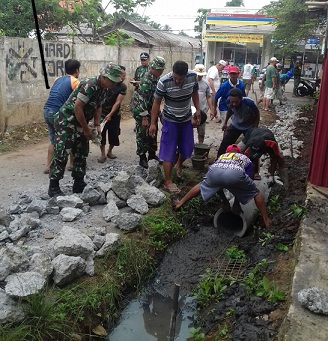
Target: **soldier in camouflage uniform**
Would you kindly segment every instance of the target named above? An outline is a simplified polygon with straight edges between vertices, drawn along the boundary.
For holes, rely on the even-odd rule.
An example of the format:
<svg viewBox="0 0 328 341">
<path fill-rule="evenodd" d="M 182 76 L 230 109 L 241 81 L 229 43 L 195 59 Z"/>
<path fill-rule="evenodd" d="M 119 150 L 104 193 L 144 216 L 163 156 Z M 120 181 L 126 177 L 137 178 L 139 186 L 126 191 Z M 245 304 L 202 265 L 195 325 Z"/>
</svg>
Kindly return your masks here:
<svg viewBox="0 0 328 341">
<path fill-rule="evenodd" d="M 133 94 L 132 105 L 132 115 L 136 122 L 135 128 L 137 148 L 137 154 L 140 158 L 139 165 L 144 168 L 148 168 L 148 160 L 153 159 L 159 160 L 156 155 L 157 147 L 157 133 L 152 137 L 148 135 L 148 130 L 150 123 L 150 113 L 154 98 L 154 94 L 159 77 L 161 76 L 165 67 L 165 59 L 158 56 L 150 63 L 150 71 L 146 72 L 140 80 L 140 84 Z M 147 151 L 149 155 L 147 161 Z"/>
<path fill-rule="evenodd" d="M 100 74 L 96 77 L 83 79 L 73 92 L 54 118 L 55 137 L 54 148 L 54 154 L 50 168 L 50 181 L 48 193 L 50 197 L 58 196 L 63 194 L 59 186 L 59 180 L 63 178 L 68 155 L 72 151 L 74 158 L 74 164 L 72 174 L 73 179 L 74 177 L 73 193 L 81 193 L 86 185 L 84 181 L 84 177 L 86 173 L 86 161 L 89 151 L 89 140 L 93 139 L 94 134 L 100 134 L 100 126 L 101 106 L 104 99 L 105 89 L 111 88 L 121 81 L 120 77 L 121 71 L 120 67 L 115 65 L 110 65 L 100 70 Z M 92 118 L 97 131 L 93 131 L 87 124 Z"/>
<path fill-rule="evenodd" d="M 140 83 L 140 79 L 142 78 L 144 74 L 150 70 L 149 62 L 150 58 L 149 54 L 145 52 L 144 52 L 140 54 L 140 59 L 141 65 L 137 67 L 136 71 L 135 69 L 134 79 L 129 83 L 132 83 L 135 87 L 136 88 L 138 87 Z"/>
</svg>

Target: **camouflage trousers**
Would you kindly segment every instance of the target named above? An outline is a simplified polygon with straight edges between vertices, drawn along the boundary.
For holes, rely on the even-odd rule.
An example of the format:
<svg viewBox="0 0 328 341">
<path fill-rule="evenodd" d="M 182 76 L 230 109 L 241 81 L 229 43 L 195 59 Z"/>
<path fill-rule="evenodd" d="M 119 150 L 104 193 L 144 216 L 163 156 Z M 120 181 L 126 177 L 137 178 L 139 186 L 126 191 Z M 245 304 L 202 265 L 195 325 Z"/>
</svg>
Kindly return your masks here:
<svg viewBox="0 0 328 341">
<path fill-rule="evenodd" d="M 133 115 L 136 122 L 135 128 L 134 130 L 136 134 L 136 136 L 137 152 L 136 150 L 137 155 L 142 155 L 147 153 L 151 154 L 155 154 L 157 150 L 157 136 L 158 126 L 156 132 L 155 137 L 151 137 L 148 133 L 148 128 L 147 130 L 143 129 L 142 124 L 142 117 Z M 148 124 L 150 125 L 150 117 L 147 116 L 148 120 Z"/>
<path fill-rule="evenodd" d="M 59 180 L 63 178 L 65 169 L 69 154 L 71 151 L 74 157 L 74 162 L 72 174 L 72 178 L 83 178 L 86 173 L 86 160 L 89 153 L 89 142 L 84 136 L 82 128 L 78 127 L 71 123 L 67 122 L 59 113 L 59 118 L 56 114 L 54 124 L 55 130 L 54 153 L 51 164 L 49 178 L 52 180 Z"/>
</svg>

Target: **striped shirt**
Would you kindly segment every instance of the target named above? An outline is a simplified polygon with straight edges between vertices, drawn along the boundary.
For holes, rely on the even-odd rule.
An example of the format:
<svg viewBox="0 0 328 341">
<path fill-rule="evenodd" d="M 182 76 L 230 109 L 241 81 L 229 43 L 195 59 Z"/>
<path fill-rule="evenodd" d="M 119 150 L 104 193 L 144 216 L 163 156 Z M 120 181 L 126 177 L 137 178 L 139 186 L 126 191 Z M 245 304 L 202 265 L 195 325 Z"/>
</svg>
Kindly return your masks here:
<svg viewBox="0 0 328 341">
<path fill-rule="evenodd" d="M 157 84 L 154 96 L 157 100 L 163 98 L 165 99 L 164 107 L 162 113 L 162 118 L 168 121 L 182 123 L 191 120 L 192 115 L 191 110 L 191 96 L 194 91 L 198 92 L 197 74 L 193 71 L 189 70 L 185 77 L 183 84 L 180 86 L 176 85 L 174 80 L 172 76 L 173 72 L 171 72 L 161 77 Z"/>
</svg>

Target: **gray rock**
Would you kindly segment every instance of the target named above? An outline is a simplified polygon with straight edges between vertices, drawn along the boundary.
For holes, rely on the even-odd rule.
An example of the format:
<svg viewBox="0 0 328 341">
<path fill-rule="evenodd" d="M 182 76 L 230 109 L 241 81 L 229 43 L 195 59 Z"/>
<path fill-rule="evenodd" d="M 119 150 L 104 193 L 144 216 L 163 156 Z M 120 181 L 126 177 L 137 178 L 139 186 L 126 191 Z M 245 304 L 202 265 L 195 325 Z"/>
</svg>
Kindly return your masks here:
<svg viewBox="0 0 328 341">
<path fill-rule="evenodd" d="M 81 198 L 84 202 L 90 203 L 88 204 L 92 205 L 96 205 L 98 201 L 101 196 L 101 193 L 96 190 L 96 189 L 89 185 L 88 185 L 84 188 Z"/>
<path fill-rule="evenodd" d="M 110 191 L 112 187 L 112 182 L 113 181 L 109 180 L 106 182 L 98 182 L 96 186 L 96 188 L 102 189 L 101 190 L 105 193 L 106 193 Z"/>
<path fill-rule="evenodd" d="M 153 206 L 157 206 L 161 204 L 164 200 L 166 195 L 157 188 L 146 183 L 140 186 L 137 186 L 135 190 L 136 194 L 141 195 L 146 201 L 149 205 Z"/>
<path fill-rule="evenodd" d="M 6 230 L 0 233 L 0 241 L 4 241 L 5 239 L 9 238 L 9 234 Z"/>
<path fill-rule="evenodd" d="M 45 277 L 39 273 L 30 271 L 30 272 L 17 273 L 7 276 L 6 281 L 7 283 L 5 287 L 5 291 L 8 295 L 16 297 L 25 297 L 36 293 L 44 287 L 46 283 Z"/>
<path fill-rule="evenodd" d="M 148 168 L 147 173 L 146 182 L 152 186 L 154 186 L 158 188 L 162 183 L 164 179 L 163 174 L 158 161 L 154 160 L 150 160 L 148 163 Z"/>
<path fill-rule="evenodd" d="M 323 290 L 323 289 L 316 287 L 311 287 L 313 288 L 304 289 L 298 292 L 298 299 L 302 306 L 306 307 L 306 308 L 315 313 L 321 314 L 328 315 L 328 293 Z"/>
<path fill-rule="evenodd" d="M 101 249 L 96 252 L 96 257 L 102 257 L 107 253 L 113 250 L 118 246 L 120 242 L 120 238 L 119 234 L 115 233 L 107 233 L 105 237 L 105 242 L 101 248 Z"/>
<path fill-rule="evenodd" d="M 97 250 L 98 250 L 102 247 L 105 242 L 105 236 L 97 235 L 96 234 L 93 240 L 94 245 L 95 245 Z"/>
<path fill-rule="evenodd" d="M 140 214 L 132 213 L 123 213 L 118 216 L 116 216 L 111 220 L 116 224 L 117 224 L 120 229 L 125 231 L 129 231 L 130 232 L 136 229 L 139 224 L 141 220 L 141 216 Z"/>
<path fill-rule="evenodd" d="M 83 200 L 76 195 L 74 193 L 73 195 L 65 196 L 58 196 L 57 199 L 57 205 L 61 208 L 67 207 L 76 208 L 81 208 L 83 204 Z"/>
<path fill-rule="evenodd" d="M 30 213 L 35 211 L 36 212 L 38 213 L 39 217 L 40 217 L 46 213 L 47 211 L 47 201 L 34 199 L 31 203 L 29 203 L 26 209 L 26 212 Z"/>
<path fill-rule="evenodd" d="M 69 256 L 61 254 L 56 257 L 52 262 L 54 270 L 53 280 L 55 284 L 59 285 L 63 285 L 69 283 L 78 278 L 84 273 L 86 266 L 85 260 L 80 257 Z"/>
<path fill-rule="evenodd" d="M 116 204 L 113 200 L 110 200 L 104 208 L 102 214 L 105 221 L 108 222 L 112 220 L 112 219 L 120 214 L 119 211 L 119 210 Z"/>
<path fill-rule="evenodd" d="M 91 239 L 85 234 L 81 232 L 77 229 L 69 226 L 64 226 L 61 230 L 59 234 L 50 242 L 50 247 L 52 247 L 55 256 L 62 254 L 70 256 L 79 256 L 85 259 L 93 252 L 93 243 Z"/>
<path fill-rule="evenodd" d="M 107 203 L 111 201 L 114 201 L 119 209 L 125 207 L 126 205 L 126 201 L 121 199 L 112 191 L 112 190 L 108 192 L 106 198 L 107 196 Z"/>
<path fill-rule="evenodd" d="M 141 214 L 146 214 L 149 210 L 148 205 L 145 199 L 140 195 L 131 195 L 131 196 L 127 201 L 127 205 L 137 212 Z"/>
<path fill-rule="evenodd" d="M 24 313 L 22 307 L 18 305 L 17 304 L 10 296 L 6 294 L 4 290 L 0 288 L 0 324 L 11 323 L 16 323 L 20 322 L 25 318 Z"/>
<path fill-rule="evenodd" d="M 38 272 L 42 275 L 47 279 L 49 278 L 53 271 L 53 267 L 52 265 L 51 258 L 47 255 L 43 253 L 34 253 L 30 260 L 30 271 Z"/>
<path fill-rule="evenodd" d="M 0 213 L 0 225 L 4 225 L 4 226 L 8 227 L 10 223 L 13 219 L 10 215 L 5 212 L 6 211 L 1 210 Z"/>
<path fill-rule="evenodd" d="M 61 217 L 64 222 L 69 222 L 73 221 L 83 213 L 82 209 L 69 207 L 64 207 L 60 212 Z"/>
<path fill-rule="evenodd" d="M 135 193 L 134 191 L 135 185 L 131 179 L 131 175 L 124 171 L 122 171 L 118 173 L 118 174 L 112 181 L 112 189 L 117 196 L 121 199 L 123 200 L 127 200 L 131 195 Z"/>
</svg>

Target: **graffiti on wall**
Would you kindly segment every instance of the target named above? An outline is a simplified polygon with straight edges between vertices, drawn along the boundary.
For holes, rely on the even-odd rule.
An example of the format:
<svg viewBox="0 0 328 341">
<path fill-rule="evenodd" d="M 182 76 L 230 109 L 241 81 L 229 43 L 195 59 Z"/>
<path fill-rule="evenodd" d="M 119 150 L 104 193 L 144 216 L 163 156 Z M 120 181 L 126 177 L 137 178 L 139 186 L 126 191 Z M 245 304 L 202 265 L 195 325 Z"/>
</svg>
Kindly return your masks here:
<svg viewBox="0 0 328 341">
<path fill-rule="evenodd" d="M 16 76 L 22 82 L 27 81 L 30 77 L 38 78 L 38 73 L 36 69 L 38 61 L 41 65 L 41 60 L 39 56 L 39 50 L 34 51 L 33 47 L 25 48 L 24 43 L 19 43 L 17 48 L 10 47 L 6 56 L 6 66 L 8 79 L 12 81 L 16 79 Z M 51 77 L 58 77 L 65 74 L 64 64 L 70 55 L 71 51 L 70 44 L 57 42 L 58 43 L 44 43 L 44 53 L 48 75 Z"/>
</svg>

